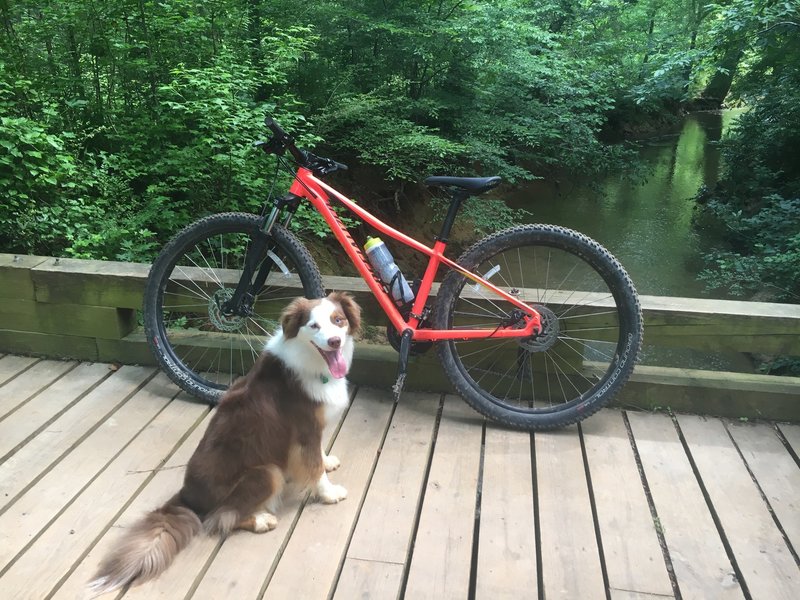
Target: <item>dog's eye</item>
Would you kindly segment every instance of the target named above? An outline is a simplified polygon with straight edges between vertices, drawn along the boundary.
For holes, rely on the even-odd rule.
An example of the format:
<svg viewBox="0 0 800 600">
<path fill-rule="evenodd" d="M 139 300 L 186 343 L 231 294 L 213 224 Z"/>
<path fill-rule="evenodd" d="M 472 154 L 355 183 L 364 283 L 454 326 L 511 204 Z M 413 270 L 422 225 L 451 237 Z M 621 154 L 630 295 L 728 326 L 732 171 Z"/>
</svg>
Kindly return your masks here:
<svg viewBox="0 0 800 600">
<path fill-rule="evenodd" d="M 314 322 L 309 325 L 310 328 L 315 329 L 320 329 L 320 325 L 318 323 Z"/>
<path fill-rule="evenodd" d="M 345 321 L 340 317 L 336 317 L 334 323 L 337 325 L 339 325 Z"/>
</svg>

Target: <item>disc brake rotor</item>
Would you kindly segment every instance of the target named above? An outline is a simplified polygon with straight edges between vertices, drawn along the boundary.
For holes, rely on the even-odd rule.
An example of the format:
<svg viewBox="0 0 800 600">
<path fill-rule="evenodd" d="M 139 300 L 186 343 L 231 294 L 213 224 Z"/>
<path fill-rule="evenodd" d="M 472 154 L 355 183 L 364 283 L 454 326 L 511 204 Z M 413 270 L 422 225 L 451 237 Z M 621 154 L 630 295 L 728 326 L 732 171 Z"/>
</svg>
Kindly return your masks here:
<svg viewBox="0 0 800 600">
<path fill-rule="evenodd" d="M 244 317 L 237 315 L 225 315 L 222 311 L 221 306 L 233 297 L 234 291 L 232 288 L 221 288 L 214 293 L 209 299 L 208 308 L 209 318 L 212 323 L 218 330 L 226 332 L 233 332 L 241 329 L 245 319 Z"/>
</svg>

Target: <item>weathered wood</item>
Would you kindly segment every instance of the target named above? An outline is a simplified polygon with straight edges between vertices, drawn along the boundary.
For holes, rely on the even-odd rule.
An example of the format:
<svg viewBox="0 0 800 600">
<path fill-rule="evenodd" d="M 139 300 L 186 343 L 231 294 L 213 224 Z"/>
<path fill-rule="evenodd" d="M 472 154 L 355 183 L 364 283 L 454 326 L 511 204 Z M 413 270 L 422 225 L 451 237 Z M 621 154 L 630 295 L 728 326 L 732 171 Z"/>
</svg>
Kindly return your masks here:
<svg viewBox="0 0 800 600">
<path fill-rule="evenodd" d="M 31 277 L 31 269 L 48 260 L 48 257 L 9 254 L 0 254 L 0 298 L 8 298 L 34 300 L 35 296 L 34 287 Z"/>
<path fill-rule="evenodd" d="M 535 453 L 541 539 L 542 574 L 544 598 L 603 598 L 606 593 L 601 569 L 588 488 L 579 436 L 574 427 L 563 431 L 535 434 Z"/>
<path fill-rule="evenodd" d="M 581 424 L 591 480 L 609 587 L 613 592 L 622 591 L 640 593 L 657 596 L 670 596 L 673 592 L 657 535 L 656 529 L 638 471 L 635 457 L 621 411 L 604 410 Z"/>
<path fill-rule="evenodd" d="M 10 329 L 0 329 L 0 346 L 4 351 L 37 356 L 44 356 L 54 358 L 67 358 L 94 362 L 98 360 L 96 337 L 83 337 L 21 331 Z"/>
<path fill-rule="evenodd" d="M 0 357 L 0 386 L 4 385 L 11 379 L 20 375 L 27 369 L 38 361 L 38 358 L 10 355 Z"/>
<path fill-rule="evenodd" d="M 12 455 L 0 463 L 0 512 L 22 492 L 54 465 L 65 458 L 70 451 L 79 447 L 81 442 L 102 423 L 106 421 L 137 388 L 153 373 L 152 369 L 133 367 L 123 367 L 113 376 L 106 380 Z"/>
<path fill-rule="evenodd" d="M 711 350 L 725 350 L 800 355 L 800 305 L 787 304 L 648 296 L 640 296 L 645 319 L 647 343 Z M 68 259 L 45 259 L 30 259 L 30 266 L 13 270 L 29 272 L 35 286 L 36 299 L 45 302 L 69 303 L 113 307 L 139 308 L 149 266 L 144 264 Z M 369 322 L 383 323 L 384 319 L 365 283 L 360 278 L 325 276 L 324 281 L 326 289 L 351 291 L 364 306 Z M 554 303 L 570 303 L 571 291 L 550 292 L 547 297 Z M 521 290 L 523 297 L 537 298 L 535 289 Z M 3 266 L 2 257 L 8 263 L 13 260 L 13 255 L 0 255 L 0 274 Z M 286 284 L 291 290 L 296 285 L 299 294 L 299 282 L 290 281 Z M 438 285 L 432 291 L 435 298 Z M 585 302 L 593 302 L 591 295 Z"/>
<path fill-rule="evenodd" d="M 433 561 L 436 577 L 413 580 L 413 566 L 404 566 L 424 469 L 437 404 L 422 395 L 404 394 L 391 420 L 376 421 L 349 414 L 338 440 L 350 439 L 350 450 L 333 449 L 345 463 L 331 478 L 350 487 L 351 496 L 339 506 L 300 505 L 299 498 L 290 496 L 281 511 L 278 529 L 265 535 L 237 532 L 224 541 L 200 536 L 179 556 L 175 564 L 153 584 L 133 589 L 125 598 L 234 598 L 283 597 L 291 587 L 291 597 L 395 598 L 407 568 L 411 574 L 405 598 L 434 596 L 434 583 L 447 576 L 446 594 L 463 598 L 471 568 L 476 572 L 475 597 L 520 597 L 537 592 L 535 585 L 519 584 L 507 570 L 515 543 L 532 544 L 530 505 L 530 464 L 528 435 L 486 427 L 478 547 L 472 545 L 478 460 L 464 476 L 458 462 L 480 450 L 480 419 L 456 398 L 447 405 L 433 456 L 411 559 Z M 194 426 L 209 409 L 183 397 L 168 401 L 178 390 L 162 377 L 132 396 L 152 370 L 122 367 L 75 403 L 81 386 L 70 381 L 100 365 L 80 365 L 34 397 L 4 422 L 22 425 L 28 409 L 33 428 L 0 465 L 0 558 L 11 549 L 12 560 L 0 561 L 0 597 L 86 599 L 85 585 L 122 530 L 168 498 L 180 485 L 184 467 L 205 426 Z M 792 586 L 797 568 L 790 555 L 791 577 L 775 576 L 795 536 L 797 471 L 790 445 L 800 443 L 800 426 L 778 425 L 783 438 L 770 426 L 732 423 L 718 431 L 699 420 L 698 430 L 686 438 L 732 549 L 753 598 L 763 598 L 766 586 Z M 554 560 L 572 577 L 581 577 L 585 564 L 560 558 L 575 526 L 575 485 L 589 469 L 612 599 L 619 600 L 672 597 L 671 590 L 664 594 L 617 588 L 614 561 L 619 555 L 616 544 L 623 544 L 628 555 L 640 553 L 630 580 L 643 579 L 657 561 L 640 520 L 641 483 L 637 473 L 631 474 L 631 449 L 619 414 L 609 410 L 581 423 L 587 464 L 563 441 L 576 433 L 536 434 L 537 457 L 562 462 L 549 478 L 543 465 L 536 464 L 545 584 L 551 583 Z M 682 598 L 742 598 L 742 594 L 683 445 L 669 416 L 628 412 L 637 448 L 658 516 L 655 526 L 662 532 Z M 438 513 L 430 511 L 436 497 L 445 496 L 433 486 L 450 480 L 471 490 L 440 506 Z M 344 477 L 358 463 L 368 464 L 361 495 Z M 454 411 L 463 413 L 470 428 L 457 436 L 445 433 Z M 287 587 L 272 593 L 266 584 L 283 567 Z M 771 517 L 741 458 L 743 457 L 775 512 Z M 284 548 L 297 558 L 296 569 L 280 561 Z M 486 592 L 487 584 L 503 571 L 508 580 Z M 16 432 L 0 425 L 0 446 Z M 752 522 L 766 523 L 769 535 L 754 533 Z M 295 579 L 308 574 L 320 580 L 295 586 Z M 750 507 L 755 496 L 763 514 L 753 517 Z M 303 522 L 315 509 L 319 515 L 312 525 Z M 765 542 L 784 542 L 783 554 Z M 741 557 L 742 547 L 761 558 Z M 780 523 L 787 538 L 781 537 L 772 518 Z M 536 572 L 517 574 L 535 582 Z M 604 591 L 575 597 L 606 597 Z M 624 530 L 624 539 L 615 540 L 616 529 Z M 581 541 L 594 541 L 593 528 Z M 562 591 L 547 591 L 548 599 Z M 751 488 L 744 495 L 738 485 Z M 361 452 L 354 462 L 347 457 Z"/>
<path fill-rule="evenodd" d="M 438 395 L 405 393 L 398 406 L 380 453 L 380 456 L 346 556 L 359 559 L 403 564 L 407 556 L 428 461 L 439 400 Z"/>
<path fill-rule="evenodd" d="M 728 429 L 757 481 L 783 529 L 786 536 L 795 549 L 800 549 L 800 470 L 791 455 L 778 438 L 773 425 L 744 423 L 728 423 Z"/>
<path fill-rule="evenodd" d="M 53 585 L 69 573 L 73 565 L 86 551 L 147 480 L 173 450 L 176 442 L 196 425 L 208 409 L 200 405 L 178 401 L 169 403 L 124 449 L 119 455 L 106 457 L 110 461 L 97 476 L 55 519 L 3 576 L 10 589 L 24 590 L 31 598 L 44 598 L 52 589 Z M 142 392 L 128 402 L 147 402 Z M 163 400 L 157 388 L 149 391 L 157 400 Z"/>
<path fill-rule="evenodd" d="M 48 361 L 40 361 L 26 371 L 25 377 L 17 377 L 0 388 L 0 419 L 26 403 L 29 399 L 42 391 L 63 375 L 76 366 L 75 362 Z"/>
<path fill-rule="evenodd" d="M 800 425 L 779 424 L 778 427 L 796 456 L 800 456 Z"/>
<path fill-rule="evenodd" d="M 35 290 L 35 297 L 37 301 L 45 303 L 74 304 L 137 309 L 141 307 L 144 288 L 150 265 L 136 263 L 72 259 L 66 258 L 51 258 L 32 268 L 30 274 Z"/>
<path fill-rule="evenodd" d="M 358 514 L 359 506 L 368 486 L 383 436 L 389 422 L 392 396 L 385 392 L 360 390 L 334 442 L 332 453 L 342 459 L 342 465 L 332 476 L 332 481 L 348 489 L 348 499 L 334 507 L 315 503 L 306 505 L 269 583 L 265 598 L 325 598 L 332 590 L 332 584 L 343 560 L 349 537 Z M 307 569 L 313 563 L 314 569 Z"/>
<path fill-rule="evenodd" d="M 687 600 L 728 599 L 742 599 L 743 595 L 700 488 L 671 419 L 668 415 L 627 412 L 645 475 L 657 513 L 658 523 L 666 542 L 677 582 L 683 598 Z"/>
<path fill-rule="evenodd" d="M 791 600 L 800 597 L 800 572 L 781 535 L 722 423 L 717 419 L 679 415 L 678 422 L 703 482 L 751 595 L 756 598 Z"/>
<path fill-rule="evenodd" d="M 538 594 L 531 452 L 531 439 L 529 434 L 504 430 L 487 424 L 485 439 L 476 588 L 475 598 L 504 599 L 538 598 Z"/>
<path fill-rule="evenodd" d="M 435 446 L 435 451 L 428 478 L 406 585 L 405 598 L 464 598 L 468 597 L 478 476 L 481 450 L 482 420 L 456 396 L 446 396 Z"/>
<path fill-rule="evenodd" d="M 398 597 L 398 592 L 402 584 L 402 578 L 404 569 L 403 564 L 389 563 L 351 558 L 346 558 L 336 589 L 334 598 L 345 600 L 357 599 L 368 600 L 387 600 Z"/>
<path fill-rule="evenodd" d="M 652 410 L 668 407 L 679 412 L 692 412 L 718 416 L 759 418 L 794 421 L 800 421 L 800 378 L 741 373 L 707 371 L 699 370 L 638 365 L 629 381 L 614 400 L 614 405 L 624 407 L 634 407 Z"/>
<path fill-rule="evenodd" d="M 68 409 L 85 393 L 112 373 L 106 364 L 82 363 L 59 379 L 9 416 L 0 422 L 0 460 L 7 458 L 7 454 L 13 451 L 17 445 Z"/>
<path fill-rule="evenodd" d="M 347 557 L 336 589 L 335 598 L 350 600 L 357 593 L 376 598 L 396 597 L 400 590 L 404 565 L 412 538 L 416 514 L 428 461 L 439 398 L 435 395 L 406 393 L 398 405 L 388 432 L 347 552 Z"/>
<path fill-rule="evenodd" d="M 119 339 L 131 333 L 136 327 L 135 310 L 70 304 L 52 304 L 23 300 L 0 299 L 0 328 L 63 335 L 111 339 Z"/>
<path fill-rule="evenodd" d="M 0 516 L 0 570 L 7 566 L 22 549 L 45 528 L 52 518 L 68 506 L 87 484 L 91 482 L 105 467 L 114 455 L 124 449 L 170 400 L 170 390 L 164 377 L 158 377 L 137 394 L 135 402 L 128 402 L 124 405 L 87 437 L 64 458 L 18 498 Z"/>
</svg>

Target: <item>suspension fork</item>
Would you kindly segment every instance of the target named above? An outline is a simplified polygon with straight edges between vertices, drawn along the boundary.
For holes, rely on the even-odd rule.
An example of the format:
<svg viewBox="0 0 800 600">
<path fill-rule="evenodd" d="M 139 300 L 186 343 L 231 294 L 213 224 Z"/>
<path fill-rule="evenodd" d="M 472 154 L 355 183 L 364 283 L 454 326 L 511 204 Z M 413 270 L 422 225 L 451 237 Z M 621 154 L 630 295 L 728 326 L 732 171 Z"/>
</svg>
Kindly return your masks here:
<svg viewBox="0 0 800 600">
<path fill-rule="evenodd" d="M 276 199 L 269 214 L 264 217 L 248 249 L 240 279 L 231 298 L 223 303 L 220 308 L 225 315 L 250 316 L 256 296 L 266 282 L 272 267 L 273 261 L 266 260 L 267 256 L 274 250 L 275 245 L 272 239 L 271 232 L 276 222 L 283 216 L 282 226 L 287 227 L 299 205 L 301 198 L 292 194 L 287 195 Z M 252 277 L 258 267 L 258 271 L 255 278 Z"/>
</svg>

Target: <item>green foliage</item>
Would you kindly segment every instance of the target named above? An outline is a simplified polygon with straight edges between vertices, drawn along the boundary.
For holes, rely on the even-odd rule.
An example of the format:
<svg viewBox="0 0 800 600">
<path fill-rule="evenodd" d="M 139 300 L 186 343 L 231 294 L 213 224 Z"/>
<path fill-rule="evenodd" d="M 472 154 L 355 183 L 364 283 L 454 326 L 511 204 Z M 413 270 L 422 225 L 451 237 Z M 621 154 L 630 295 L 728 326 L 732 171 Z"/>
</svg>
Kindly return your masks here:
<svg viewBox="0 0 800 600">
<path fill-rule="evenodd" d="M 261 118 L 269 111 L 307 147 L 323 143 L 331 156 L 379 167 L 392 188 L 385 198 L 430 174 L 498 174 L 511 183 L 560 169 L 592 175 L 629 167 L 632 155 L 625 147 L 603 144 L 598 133 L 611 121 L 621 127 L 636 113 L 650 119 L 708 92 L 731 93 L 755 106 L 727 151 L 731 199 L 719 198 L 707 210 L 733 231 L 722 205 L 751 219 L 765 208 L 764 219 L 781 219 L 778 197 L 790 203 L 797 197 L 785 149 L 797 146 L 797 31 L 797 5 L 773 0 L 727 0 L 709 4 L 700 0 L 488 1 L 355 0 L 346 3 L 287 0 L 157 0 L 93 2 L 16 0 L 0 3 L 0 240 L 2 250 L 86 257 L 148 260 L 175 230 L 206 213 L 228 210 L 258 210 L 268 195 L 275 159 L 256 154 L 250 143 L 265 135 Z M 494 203 L 476 203 L 464 213 L 481 231 L 513 221 L 513 213 Z M 758 238 L 769 272 L 787 278 L 783 257 L 794 246 Z M 328 230 L 319 217 L 303 207 L 292 224 L 301 235 L 322 240 Z M 741 223 L 739 237 L 748 238 L 753 229 Z M 281 175 L 275 189 L 284 190 L 289 177 Z M 743 257 L 752 251 L 736 241 Z"/>
<path fill-rule="evenodd" d="M 796 151 L 800 144 L 800 54 L 800 22 L 790 21 L 798 17 L 798 8 L 788 3 L 747 1 L 733 3 L 725 9 L 726 22 L 719 25 L 747 40 L 746 53 L 750 68 L 734 85 L 734 90 L 755 105 L 737 121 L 722 145 L 726 168 L 719 184 L 704 197 L 698 216 L 699 222 L 723 228 L 731 248 L 717 251 L 708 256 L 709 265 L 702 275 L 711 288 L 726 288 L 737 294 L 766 292 L 769 297 L 790 301 L 800 299 L 800 162 Z"/>
</svg>

